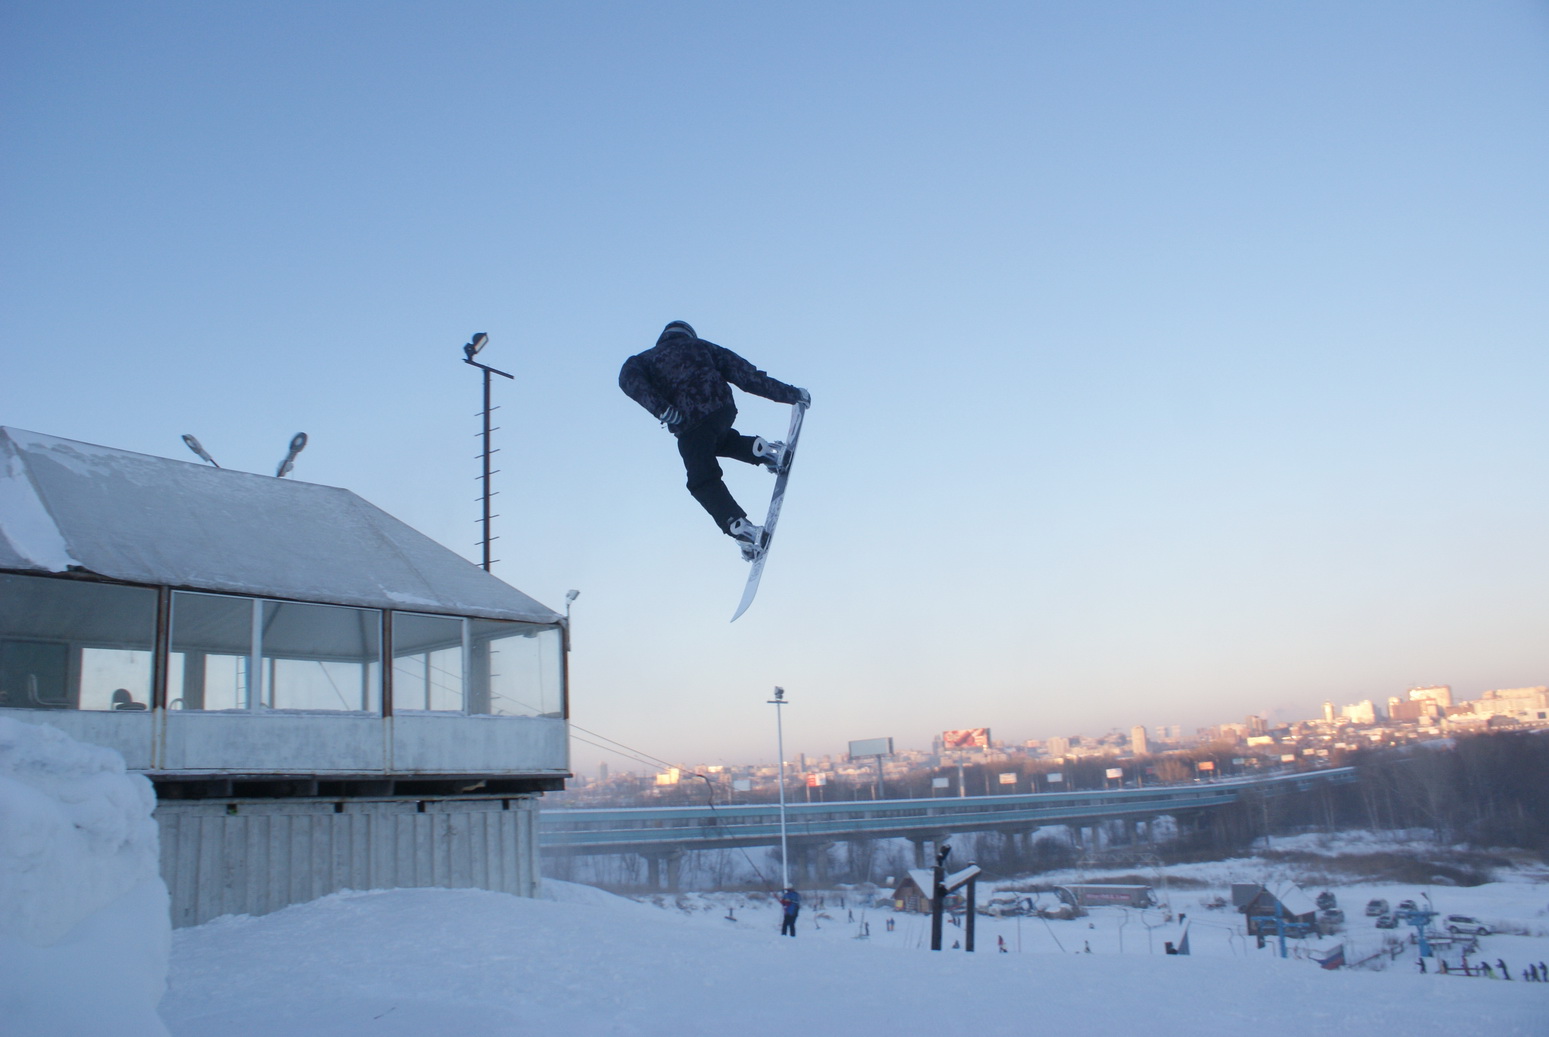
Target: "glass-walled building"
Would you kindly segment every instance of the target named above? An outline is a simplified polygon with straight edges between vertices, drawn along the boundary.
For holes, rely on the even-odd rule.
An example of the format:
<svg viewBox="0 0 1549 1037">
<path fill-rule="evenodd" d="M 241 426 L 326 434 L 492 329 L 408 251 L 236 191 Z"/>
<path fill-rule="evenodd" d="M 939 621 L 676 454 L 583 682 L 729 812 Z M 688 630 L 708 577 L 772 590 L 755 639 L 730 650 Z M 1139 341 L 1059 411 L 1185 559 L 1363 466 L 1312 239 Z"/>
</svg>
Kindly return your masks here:
<svg viewBox="0 0 1549 1037">
<path fill-rule="evenodd" d="M 303 777 L 325 781 L 491 781 L 517 791 L 559 788 L 568 771 L 564 618 L 347 491 L 104 448 L 8 428 L 0 430 L 0 713 L 47 722 L 85 740 L 111 746 L 160 786 L 228 777 L 246 782 Z"/>
</svg>

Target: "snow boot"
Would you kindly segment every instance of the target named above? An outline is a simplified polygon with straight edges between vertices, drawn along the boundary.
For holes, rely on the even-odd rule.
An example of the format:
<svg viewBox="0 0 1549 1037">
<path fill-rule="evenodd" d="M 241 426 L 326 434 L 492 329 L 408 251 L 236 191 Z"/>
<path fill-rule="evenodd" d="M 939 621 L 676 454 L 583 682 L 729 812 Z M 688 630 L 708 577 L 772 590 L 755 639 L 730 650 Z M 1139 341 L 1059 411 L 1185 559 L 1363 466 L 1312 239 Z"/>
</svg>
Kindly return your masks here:
<svg viewBox="0 0 1549 1037">
<path fill-rule="evenodd" d="M 759 437 L 755 437 L 752 447 L 752 451 L 755 457 L 760 459 L 760 463 L 772 473 L 778 474 L 784 464 L 787 452 L 786 444 L 778 441 L 769 441 Z"/>
<path fill-rule="evenodd" d="M 749 521 L 746 517 L 739 517 L 729 522 L 728 531 L 738 545 L 744 561 L 752 561 L 763 544 L 764 538 L 764 528 Z"/>
</svg>

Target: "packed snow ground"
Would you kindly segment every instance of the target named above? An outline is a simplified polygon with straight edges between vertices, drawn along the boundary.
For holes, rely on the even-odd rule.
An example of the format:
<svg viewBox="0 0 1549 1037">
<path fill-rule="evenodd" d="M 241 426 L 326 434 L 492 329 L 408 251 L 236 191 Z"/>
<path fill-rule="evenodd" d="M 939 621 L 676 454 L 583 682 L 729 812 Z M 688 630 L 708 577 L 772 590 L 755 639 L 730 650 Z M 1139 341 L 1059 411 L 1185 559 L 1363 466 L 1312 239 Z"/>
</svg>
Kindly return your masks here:
<svg viewBox="0 0 1549 1037">
<path fill-rule="evenodd" d="M 153 788 L 144 777 L 128 774 L 117 752 L 76 742 L 53 728 L 0 718 L 0 1033 L 8 1037 L 95 1035 L 122 1037 L 163 1037 L 167 1032 L 155 1011 L 166 981 L 171 930 L 167 890 L 159 875 Z"/>
<path fill-rule="evenodd" d="M 995 1035 L 1027 1032 L 1296 1035 L 1456 1034 L 1539 1035 L 1549 1033 L 1549 984 L 1418 974 L 1411 949 L 1379 970 L 1322 971 L 1308 955 L 1282 959 L 1236 935 L 1233 915 L 1203 907 L 1215 889 L 1172 891 L 1173 908 L 1194 918 L 1189 957 L 1164 955 L 1161 944 L 1179 931 L 1158 913 L 1100 909 L 1076 921 L 979 918 L 978 953 L 928 951 L 928 921 L 862 903 L 855 890 L 811 893 L 795 940 L 778 936 L 777 909 L 769 897 L 705 893 L 638 903 L 582 886 L 550 881 L 540 901 L 475 890 L 424 889 L 342 893 L 260 917 L 228 917 L 169 935 L 146 782 L 126 773 L 113 754 L 72 742 L 52 730 L 0 720 L 0 1031 L 7 1037 L 439 1037 L 508 1037 L 513 1034 L 609 1035 L 906 1033 Z M 1481 956 L 1520 968 L 1549 956 L 1549 885 L 1537 874 L 1517 873 L 1485 886 L 1427 889 L 1442 911 L 1474 914 L 1507 931 L 1484 939 Z M 1336 888 L 1354 932 L 1378 934 L 1360 910 L 1369 895 L 1401 900 L 1418 890 L 1370 884 Z M 1212 883 L 1263 879 L 1263 862 L 1241 861 L 1171 870 Z"/>
</svg>

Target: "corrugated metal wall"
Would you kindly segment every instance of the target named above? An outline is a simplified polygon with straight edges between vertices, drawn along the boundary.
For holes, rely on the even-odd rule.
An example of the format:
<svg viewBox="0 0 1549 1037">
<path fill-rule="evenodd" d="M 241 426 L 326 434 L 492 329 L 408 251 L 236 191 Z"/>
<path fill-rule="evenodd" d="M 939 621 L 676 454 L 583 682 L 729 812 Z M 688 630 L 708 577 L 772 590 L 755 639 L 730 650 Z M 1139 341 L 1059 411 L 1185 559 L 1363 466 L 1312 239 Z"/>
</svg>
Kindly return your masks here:
<svg viewBox="0 0 1549 1037">
<path fill-rule="evenodd" d="M 160 830 L 162 874 L 171 894 L 173 926 L 195 925 L 226 914 L 259 915 L 343 889 L 361 890 L 404 887 L 473 887 L 534 897 L 538 891 L 538 796 L 518 796 L 484 800 L 262 801 L 162 801 L 155 811 Z"/>
</svg>

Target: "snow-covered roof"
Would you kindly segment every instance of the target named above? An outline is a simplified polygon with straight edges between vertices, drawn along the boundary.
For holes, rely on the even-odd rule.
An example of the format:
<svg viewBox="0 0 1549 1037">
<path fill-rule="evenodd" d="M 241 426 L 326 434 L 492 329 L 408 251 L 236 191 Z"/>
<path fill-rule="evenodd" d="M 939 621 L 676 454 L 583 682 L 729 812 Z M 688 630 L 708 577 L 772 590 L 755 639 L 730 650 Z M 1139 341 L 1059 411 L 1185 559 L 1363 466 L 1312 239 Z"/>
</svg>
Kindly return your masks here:
<svg viewBox="0 0 1549 1037">
<path fill-rule="evenodd" d="M 76 442 L 0 426 L 0 570 L 48 573 L 82 572 L 128 582 L 316 602 L 549 623 L 559 622 L 561 616 L 347 490 L 230 470 Z"/>
<path fill-rule="evenodd" d="M 1318 908 L 1313 899 L 1292 881 L 1280 881 L 1269 885 L 1233 883 L 1232 888 L 1234 906 L 1241 910 L 1252 904 L 1262 894 L 1267 894 L 1279 902 L 1287 914 L 1297 916 L 1317 913 Z"/>
<path fill-rule="evenodd" d="M 932 899 L 934 891 L 934 877 L 932 869 L 910 869 L 906 872 L 908 877 L 918 888 L 927 902 Z"/>
<path fill-rule="evenodd" d="M 1313 899 L 1293 882 L 1285 881 L 1268 887 L 1271 893 L 1283 906 L 1286 912 L 1297 916 L 1316 913 L 1318 909 Z"/>
</svg>

